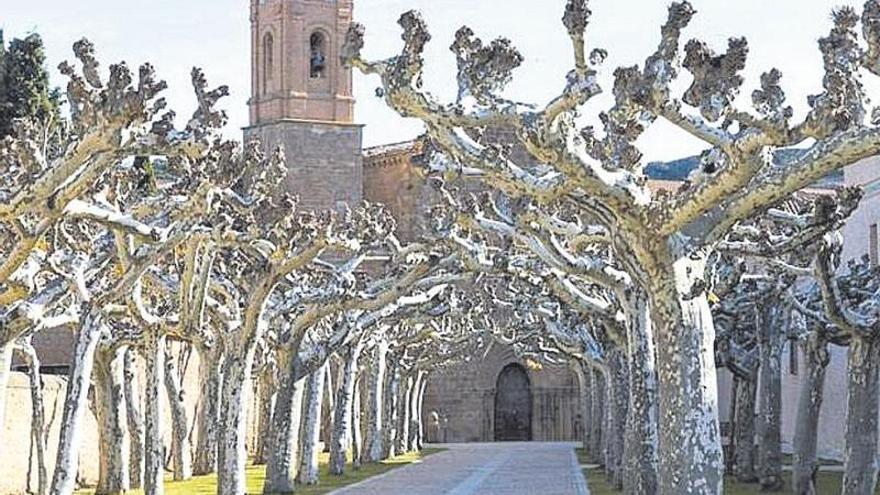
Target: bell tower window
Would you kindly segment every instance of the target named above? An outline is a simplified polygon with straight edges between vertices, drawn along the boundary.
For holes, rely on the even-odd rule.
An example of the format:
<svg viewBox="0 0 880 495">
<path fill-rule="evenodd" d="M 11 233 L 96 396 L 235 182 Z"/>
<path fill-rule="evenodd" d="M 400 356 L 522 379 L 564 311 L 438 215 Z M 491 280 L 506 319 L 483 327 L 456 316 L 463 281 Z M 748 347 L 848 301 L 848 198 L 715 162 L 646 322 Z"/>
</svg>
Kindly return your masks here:
<svg viewBox="0 0 880 495">
<path fill-rule="evenodd" d="M 271 33 L 267 33 L 263 39 L 263 93 L 265 94 L 269 92 L 270 81 L 273 79 L 274 55 L 274 40 Z"/>
<path fill-rule="evenodd" d="M 326 45 L 327 45 L 325 36 L 319 32 L 314 32 L 310 38 L 310 78 L 317 79 L 326 77 Z"/>
</svg>

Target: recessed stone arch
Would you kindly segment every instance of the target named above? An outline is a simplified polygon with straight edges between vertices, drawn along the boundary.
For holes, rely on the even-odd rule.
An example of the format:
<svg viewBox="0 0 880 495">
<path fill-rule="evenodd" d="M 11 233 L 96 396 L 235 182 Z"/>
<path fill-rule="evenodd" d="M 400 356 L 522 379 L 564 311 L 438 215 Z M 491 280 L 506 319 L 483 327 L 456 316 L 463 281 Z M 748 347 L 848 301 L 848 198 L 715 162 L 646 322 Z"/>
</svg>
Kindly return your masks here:
<svg viewBox="0 0 880 495">
<path fill-rule="evenodd" d="M 533 403 L 531 387 L 531 380 L 527 371 L 523 366 L 517 363 L 512 363 L 505 366 L 498 375 L 495 389 L 494 426 L 494 441 L 530 441 L 532 437 L 532 409 Z"/>
<path fill-rule="evenodd" d="M 262 63 L 261 72 L 262 94 L 268 94 L 271 89 L 271 85 L 274 78 L 275 68 L 275 36 L 271 30 L 268 30 L 263 33 L 261 40 L 261 47 Z"/>
</svg>

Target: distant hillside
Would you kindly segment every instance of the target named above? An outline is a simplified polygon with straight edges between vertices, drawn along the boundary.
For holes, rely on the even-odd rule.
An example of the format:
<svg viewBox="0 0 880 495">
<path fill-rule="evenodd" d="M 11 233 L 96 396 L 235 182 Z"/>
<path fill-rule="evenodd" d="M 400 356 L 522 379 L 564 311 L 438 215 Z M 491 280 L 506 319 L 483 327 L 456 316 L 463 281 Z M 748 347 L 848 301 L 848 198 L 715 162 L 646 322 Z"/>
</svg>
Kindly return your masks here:
<svg viewBox="0 0 880 495">
<path fill-rule="evenodd" d="M 700 162 L 699 156 L 693 156 L 668 162 L 651 162 L 645 168 L 645 174 L 651 179 L 657 180 L 680 181 L 686 180 L 690 173 L 698 167 Z M 785 150 L 779 150 L 774 156 L 774 165 L 784 166 L 799 157 L 805 151 L 797 149 L 787 149 Z M 830 187 L 841 185 L 843 180 L 843 171 L 840 170 L 831 174 L 819 182 L 819 185 Z"/>
</svg>

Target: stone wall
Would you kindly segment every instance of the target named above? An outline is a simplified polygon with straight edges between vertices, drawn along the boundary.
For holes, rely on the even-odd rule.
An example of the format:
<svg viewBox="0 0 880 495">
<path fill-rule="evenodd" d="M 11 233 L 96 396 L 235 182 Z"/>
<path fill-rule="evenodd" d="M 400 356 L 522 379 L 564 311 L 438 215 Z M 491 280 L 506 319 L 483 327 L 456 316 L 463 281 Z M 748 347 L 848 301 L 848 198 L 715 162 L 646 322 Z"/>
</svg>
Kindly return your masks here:
<svg viewBox="0 0 880 495">
<path fill-rule="evenodd" d="M 17 372 L 12 374 L 7 390 L 5 423 L 0 430 L 0 456 L 4 460 L 0 465 L 0 494 L 24 494 L 32 487 L 36 488 L 36 459 L 31 440 L 31 402 L 28 378 L 25 373 Z M 66 390 L 67 376 L 44 375 L 44 405 L 49 432 L 47 461 L 50 480 L 54 467 Z M 85 422 L 80 449 L 80 468 L 79 479 L 87 486 L 96 484 L 98 474 L 98 431 L 94 414 L 90 407 L 84 416 Z M 184 397 L 192 445 L 196 445 L 196 431 L 194 424 L 199 387 L 198 380 L 198 355 L 192 352 L 184 377 Z M 250 394 L 251 399 L 248 405 L 248 450 L 253 450 L 257 419 L 253 411 L 257 410 L 254 394 Z M 166 392 L 163 386 L 162 395 L 164 430 L 166 449 L 170 448 L 170 411 Z M 143 387 L 143 369 L 140 370 L 139 385 Z"/>
<path fill-rule="evenodd" d="M 475 358 L 469 362 L 434 373 L 428 378 L 423 411 L 428 441 L 451 442 L 486 442 L 495 440 L 494 421 L 495 389 L 498 376 L 504 367 L 512 363 L 523 365 L 527 371 L 531 385 L 532 401 L 532 439 L 536 441 L 574 441 L 581 428 L 578 404 L 578 390 L 576 378 L 567 367 L 545 366 L 541 369 L 534 369 L 518 358 L 509 347 L 495 343 L 486 354 Z"/>
<path fill-rule="evenodd" d="M 0 465 L 0 494 L 22 494 L 36 491 L 37 483 L 36 456 L 30 436 L 32 408 L 28 378 L 25 373 L 12 373 L 7 390 L 5 424 L 0 432 L 0 451 L 3 461 Z M 54 468 L 67 379 L 56 376 L 45 376 L 44 381 L 44 405 L 49 431 L 47 461 L 50 479 Z M 80 478 L 89 483 L 93 483 L 97 480 L 98 470 L 98 443 L 97 426 L 93 413 L 89 410 L 85 416 L 85 429 L 81 439 Z"/>
<path fill-rule="evenodd" d="M 259 139 L 265 150 L 270 151 L 283 146 L 289 172 L 285 184 L 286 190 L 300 196 L 302 206 L 308 209 L 325 210 L 340 210 L 345 204 L 356 205 L 363 199 L 363 172 L 361 151 L 362 141 L 362 126 L 353 125 L 289 120 L 249 127 L 244 130 L 245 141 Z"/>
</svg>

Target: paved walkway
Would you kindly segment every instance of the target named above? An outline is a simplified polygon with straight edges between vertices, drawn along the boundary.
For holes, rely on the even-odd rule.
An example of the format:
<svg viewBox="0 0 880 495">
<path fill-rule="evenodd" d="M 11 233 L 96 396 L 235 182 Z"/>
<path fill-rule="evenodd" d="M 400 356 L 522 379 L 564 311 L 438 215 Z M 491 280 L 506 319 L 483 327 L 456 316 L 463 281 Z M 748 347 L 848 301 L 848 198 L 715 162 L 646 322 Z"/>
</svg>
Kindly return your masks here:
<svg viewBox="0 0 880 495">
<path fill-rule="evenodd" d="M 480 494 L 503 495 L 589 495 L 585 480 L 574 453 L 575 443 L 510 442 L 506 443 L 457 444 L 437 445 L 448 450 L 428 456 L 422 462 L 406 466 L 333 492 L 331 495 L 353 494 L 362 495 L 465 495 Z"/>
</svg>

